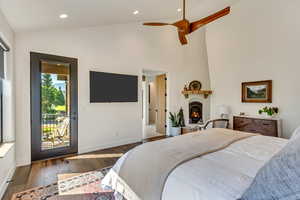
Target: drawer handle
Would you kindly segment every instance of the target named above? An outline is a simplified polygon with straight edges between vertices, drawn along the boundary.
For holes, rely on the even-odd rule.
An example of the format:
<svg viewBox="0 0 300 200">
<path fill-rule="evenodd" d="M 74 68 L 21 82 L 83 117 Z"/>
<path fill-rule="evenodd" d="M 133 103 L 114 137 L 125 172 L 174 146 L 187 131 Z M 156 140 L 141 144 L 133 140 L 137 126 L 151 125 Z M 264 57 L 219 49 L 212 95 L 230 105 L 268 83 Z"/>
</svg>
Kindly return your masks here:
<svg viewBox="0 0 300 200">
<path fill-rule="evenodd" d="M 262 124 L 266 126 L 268 126 L 272 124 L 264 123 Z"/>
</svg>

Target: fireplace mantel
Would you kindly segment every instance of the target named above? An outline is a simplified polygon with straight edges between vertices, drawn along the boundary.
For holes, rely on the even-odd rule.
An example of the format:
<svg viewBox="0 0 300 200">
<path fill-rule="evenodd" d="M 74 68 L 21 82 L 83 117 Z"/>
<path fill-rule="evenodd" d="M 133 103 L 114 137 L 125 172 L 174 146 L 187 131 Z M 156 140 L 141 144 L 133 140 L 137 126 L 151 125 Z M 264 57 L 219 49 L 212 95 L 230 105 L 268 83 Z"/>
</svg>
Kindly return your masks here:
<svg viewBox="0 0 300 200">
<path fill-rule="evenodd" d="M 190 95 L 204 95 L 205 100 L 207 97 L 208 99 L 208 96 L 212 94 L 212 91 L 210 90 L 184 90 L 183 92 L 182 90 L 182 94 L 186 97 L 184 98 L 189 98 Z"/>
</svg>

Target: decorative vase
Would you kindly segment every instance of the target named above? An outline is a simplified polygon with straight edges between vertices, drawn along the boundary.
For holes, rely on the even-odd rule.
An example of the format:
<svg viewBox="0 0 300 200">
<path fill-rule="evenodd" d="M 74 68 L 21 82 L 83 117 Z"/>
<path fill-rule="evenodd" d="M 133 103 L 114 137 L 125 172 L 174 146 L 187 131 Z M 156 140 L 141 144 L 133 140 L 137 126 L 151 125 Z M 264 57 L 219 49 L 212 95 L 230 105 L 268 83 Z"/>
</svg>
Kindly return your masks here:
<svg viewBox="0 0 300 200">
<path fill-rule="evenodd" d="M 276 118 L 277 115 L 275 114 L 271 116 L 266 113 L 263 114 L 265 118 L 271 119 Z"/>
<path fill-rule="evenodd" d="M 181 135 L 181 127 L 171 127 L 171 136 L 177 136 Z"/>
</svg>

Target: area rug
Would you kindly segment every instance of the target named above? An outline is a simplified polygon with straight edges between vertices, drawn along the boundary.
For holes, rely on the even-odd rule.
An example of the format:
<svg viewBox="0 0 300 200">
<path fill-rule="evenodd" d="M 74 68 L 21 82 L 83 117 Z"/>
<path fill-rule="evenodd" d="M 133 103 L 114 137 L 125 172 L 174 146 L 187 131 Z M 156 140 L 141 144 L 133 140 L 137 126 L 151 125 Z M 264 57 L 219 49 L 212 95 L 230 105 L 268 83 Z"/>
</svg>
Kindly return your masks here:
<svg viewBox="0 0 300 200">
<path fill-rule="evenodd" d="M 114 191 L 101 188 L 101 181 L 108 172 L 110 168 L 105 168 L 100 170 L 79 174 L 80 175 L 74 174 L 66 174 L 58 175 L 58 182 L 47 186 L 39 187 L 24 191 L 13 195 L 12 200 L 67 200 L 71 199 L 93 200 L 115 200 L 114 195 Z"/>
</svg>

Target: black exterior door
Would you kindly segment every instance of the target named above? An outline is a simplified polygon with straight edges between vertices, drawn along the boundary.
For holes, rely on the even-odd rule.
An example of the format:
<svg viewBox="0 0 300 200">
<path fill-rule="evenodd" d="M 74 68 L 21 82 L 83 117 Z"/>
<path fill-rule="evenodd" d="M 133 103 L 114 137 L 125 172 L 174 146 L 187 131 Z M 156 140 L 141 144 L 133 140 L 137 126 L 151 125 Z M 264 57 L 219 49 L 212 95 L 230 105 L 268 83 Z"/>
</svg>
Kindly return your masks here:
<svg viewBox="0 0 300 200">
<path fill-rule="evenodd" d="M 30 54 L 31 62 L 31 149 L 32 161 L 40 160 L 70 154 L 74 154 L 78 152 L 78 90 L 77 71 L 78 63 L 77 59 L 31 52 Z"/>
</svg>

